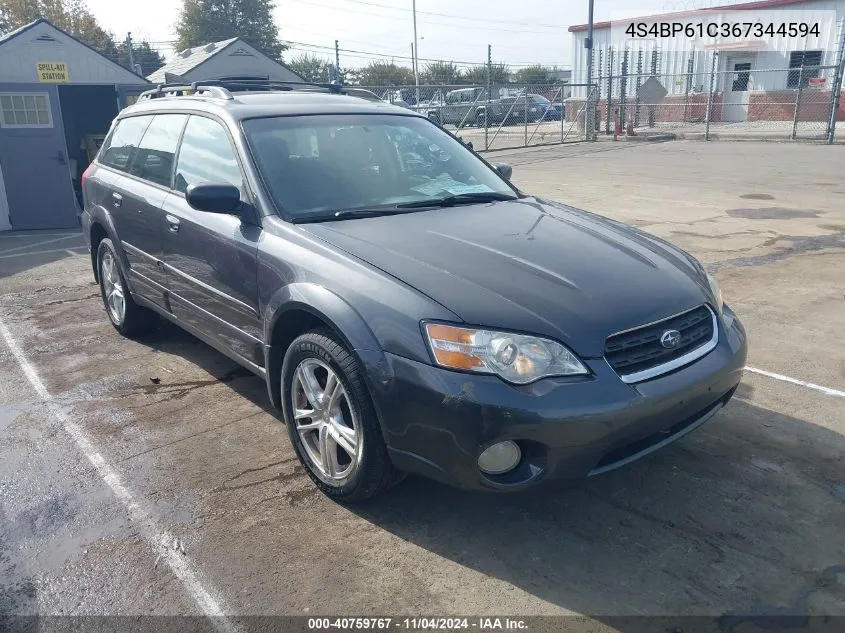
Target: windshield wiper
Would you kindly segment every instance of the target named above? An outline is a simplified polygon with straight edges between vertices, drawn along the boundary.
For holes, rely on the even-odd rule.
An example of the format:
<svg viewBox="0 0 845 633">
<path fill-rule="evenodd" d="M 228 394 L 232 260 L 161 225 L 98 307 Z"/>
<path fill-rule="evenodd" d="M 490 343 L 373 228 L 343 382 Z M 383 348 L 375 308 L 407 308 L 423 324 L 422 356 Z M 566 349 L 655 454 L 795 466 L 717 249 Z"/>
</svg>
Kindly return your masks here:
<svg viewBox="0 0 845 633">
<path fill-rule="evenodd" d="M 332 212 L 306 215 L 292 219 L 294 223 L 309 223 L 324 222 L 338 220 L 393 215 L 405 212 L 395 206 L 390 206 L 381 208 L 360 208 L 340 210 Z"/>
<path fill-rule="evenodd" d="M 445 197 L 401 203 L 395 206 L 401 209 L 406 209 L 430 207 L 449 207 L 461 204 L 470 204 L 487 202 L 517 200 L 517 196 L 510 194 L 495 192 L 476 192 L 474 193 L 469 193 L 450 195 Z"/>
</svg>

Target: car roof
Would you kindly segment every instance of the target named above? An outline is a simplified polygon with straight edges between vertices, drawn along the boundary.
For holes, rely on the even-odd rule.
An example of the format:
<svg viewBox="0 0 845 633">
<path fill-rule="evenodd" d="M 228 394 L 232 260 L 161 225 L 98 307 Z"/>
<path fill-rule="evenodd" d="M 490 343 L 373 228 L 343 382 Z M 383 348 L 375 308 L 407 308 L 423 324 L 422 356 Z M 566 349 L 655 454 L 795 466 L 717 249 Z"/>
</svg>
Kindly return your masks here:
<svg viewBox="0 0 845 633">
<path fill-rule="evenodd" d="M 231 92 L 227 98 L 202 93 L 182 96 L 170 94 L 143 99 L 121 111 L 120 118 L 139 114 L 190 111 L 211 113 L 235 120 L 273 116 L 328 114 L 398 114 L 406 116 L 422 116 L 412 111 L 384 102 L 325 91 L 305 89 L 251 92 Z"/>
</svg>

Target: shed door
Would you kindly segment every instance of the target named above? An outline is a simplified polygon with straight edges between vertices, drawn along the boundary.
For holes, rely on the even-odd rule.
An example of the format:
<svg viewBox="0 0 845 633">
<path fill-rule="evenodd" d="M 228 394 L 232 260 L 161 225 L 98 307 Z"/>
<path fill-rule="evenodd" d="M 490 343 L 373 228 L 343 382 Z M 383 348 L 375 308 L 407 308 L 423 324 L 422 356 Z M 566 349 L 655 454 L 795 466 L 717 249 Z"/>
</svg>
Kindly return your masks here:
<svg viewBox="0 0 845 633">
<path fill-rule="evenodd" d="M 0 155 L 12 228 L 16 230 L 68 228 L 78 226 L 77 206 L 74 198 L 64 134 L 56 90 L 40 90 L 33 86 L 29 89 L 0 91 Z"/>
</svg>

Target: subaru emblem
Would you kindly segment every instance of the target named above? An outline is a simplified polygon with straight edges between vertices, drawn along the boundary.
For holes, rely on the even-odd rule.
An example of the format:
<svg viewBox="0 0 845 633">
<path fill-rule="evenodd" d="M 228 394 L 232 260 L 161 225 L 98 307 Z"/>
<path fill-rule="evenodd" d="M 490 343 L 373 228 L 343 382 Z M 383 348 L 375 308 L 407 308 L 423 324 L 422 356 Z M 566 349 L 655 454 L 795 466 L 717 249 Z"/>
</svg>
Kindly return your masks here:
<svg viewBox="0 0 845 633">
<path fill-rule="evenodd" d="M 677 347 L 681 339 L 681 335 L 679 331 L 674 329 L 672 330 L 668 330 L 663 333 L 660 339 L 661 344 L 664 348 L 671 349 Z"/>
</svg>

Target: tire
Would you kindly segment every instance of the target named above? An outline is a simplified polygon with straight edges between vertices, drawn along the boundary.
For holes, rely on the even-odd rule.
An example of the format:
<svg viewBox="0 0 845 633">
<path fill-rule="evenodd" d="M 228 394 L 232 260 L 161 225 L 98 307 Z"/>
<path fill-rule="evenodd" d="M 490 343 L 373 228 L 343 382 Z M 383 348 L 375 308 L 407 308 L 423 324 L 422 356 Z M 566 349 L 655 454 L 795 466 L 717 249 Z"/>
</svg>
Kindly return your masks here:
<svg viewBox="0 0 845 633">
<path fill-rule="evenodd" d="M 117 331 L 125 337 L 132 338 L 148 333 L 157 327 L 159 317 L 155 312 L 139 305 L 133 300 L 127 286 L 118 256 L 110 239 L 106 238 L 99 243 L 97 254 L 97 266 L 101 297 L 110 321 Z M 115 307 L 121 303 L 117 299 L 117 293 L 122 297 L 123 308 L 122 312 Z"/>
<path fill-rule="evenodd" d="M 476 127 L 483 128 L 487 127 L 487 110 L 480 110 L 476 113 L 475 122 Z"/>
<path fill-rule="evenodd" d="M 336 501 L 346 503 L 360 502 L 375 496 L 400 481 L 404 476 L 391 463 L 376 414 L 358 361 L 330 331 L 316 330 L 305 333 L 294 340 L 286 352 L 281 371 L 281 383 L 284 414 L 291 442 L 303 467 L 317 487 L 326 495 Z M 310 397 L 306 392 L 306 382 L 313 388 Z M 332 389 L 335 397 L 325 395 Z M 329 385 L 332 373 L 336 380 Z"/>
</svg>

